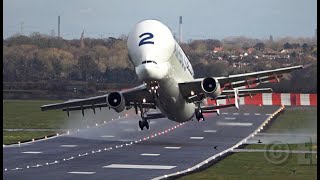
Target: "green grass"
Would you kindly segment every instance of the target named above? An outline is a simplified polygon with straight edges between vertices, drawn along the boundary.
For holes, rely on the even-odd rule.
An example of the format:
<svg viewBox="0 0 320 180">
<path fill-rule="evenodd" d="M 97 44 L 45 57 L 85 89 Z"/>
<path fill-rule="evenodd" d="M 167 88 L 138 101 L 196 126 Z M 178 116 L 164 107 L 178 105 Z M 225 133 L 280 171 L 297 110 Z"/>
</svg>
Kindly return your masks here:
<svg viewBox="0 0 320 180">
<path fill-rule="evenodd" d="M 201 172 L 192 174 L 178 179 L 181 180 L 190 180 L 199 179 L 203 180 L 222 179 L 242 179 L 246 180 L 253 179 L 271 179 L 275 180 L 292 179 L 316 179 L 317 175 L 317 164 L 300 164 L 298 163 L 299 154 L 290 154 L 288 158 L 284 164 L 276 165 L 272 164 L 268 162 L 263 153 L 234 153 L 213 166 Z M 312 155 L 312 162 L 316 163 L 315 155 Z M 293 170 L 295 170 L 297 174 L 293 174 Z"/>
<path fill-rule="evenodd" d="M 54 135 L 60 132 L 50 131 L 3 131 L 3 143 L 5 144 L 9 144 L 26 141 L 33 139 L 42 138 L 46 136 Z"/>
<path fill-rule="evenodd" d="M 38 100 L 3 100 L 3 129 L 9 129 L 13 128 L 18 129 L 30 129 L 42 128 L 47 129 L 56 128 L 64 128 L 62 126 L 66 116 L 64 112 L 60 111 L 49 111 L 43 112 L 40 110 L 40 106 L 46 104 L 55 103 L 60 101 Z"/>
<path fill-rule="evenodd" d="M 285 110 L 272 124 L 272 126 L 265 131 L 268 133 L 280 133 L 305 131 L 307 130 L 309 134 L 316 134 L 317 132 L 317 124 L 316 126 L 317 118 L 317 108 L 315 107 L 299 107 L 291 108 L 289 107 L 285 109 Z"/>
<path fill-rule="evenodd" d="M 179 180 L 190 180 L 199 179 L 203 180 L 220 179 L 243 179 L 247 180 L 252 179 L 304 179 L 317 179 L 317 173 L 316 154 L 289 154 L 288 158 L 284 163 L 277 165 L 270 163 L 266 158 L 264 153 L 259 152 L 249 153 L 242 152 L 232 154 L 206 170 L 179 178 Z M 317 128 L 316 124 L 317 120 L 317 108 L 313 107 L 299 108 L 286 108 L 286 111 L 277 118 L 266 131 L 268 133 L 284 133 L 301 132 L 313 134 L 317 134 Z M 304 144 L 288 144 L 289 150 L 311 150 L 316 151 L 316 144 L 308 143 Z M 266 145 L 262 144 L 253 144 L 245 147 L 247 149 L 267 149 Z M 301 157 L 309 158 L 311 163 L 301 163 Z M 276 146 L 280 149 L 287 149 L 286 145 L 282 145 Z M 278 155 L 285 155 L 282 153 L 278 153 Z M 295 169 L 296 174 L 292 173 Z"/>
<path fill-rule="evenodd" d="M 62 128 L 65 121 L 66 115 L 61 111 L 49 111 L 43 112 L 39 109 L 41 105 L 55 103 L 60 101 L 44 100 L 3 100 L 3 128 L 6 129 L 58 129 Z M 3 143 L 6 144 L 16 143 L 20 141 L 24 141 L 39 138 L 46 136 L 56 134 L 62 131 L 21 131 L 3 131 Z"/>
</svg>

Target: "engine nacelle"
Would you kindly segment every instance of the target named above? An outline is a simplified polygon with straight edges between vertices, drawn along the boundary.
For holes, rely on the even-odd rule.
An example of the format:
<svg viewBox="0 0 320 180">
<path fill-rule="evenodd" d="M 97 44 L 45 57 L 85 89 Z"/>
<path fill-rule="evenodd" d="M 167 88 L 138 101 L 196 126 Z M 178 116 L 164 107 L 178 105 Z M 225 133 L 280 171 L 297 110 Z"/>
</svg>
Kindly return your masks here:
<svg viewBox="0 0 320 180">
<path fill-rule="evenodd" d="M 201 86 L 202 90 L 206 95 L 208 97 L 215 98 L 221 94 L 221 89 L 220 85 L 218 81 L 211 77 L 207 77 L 206 79 L 205 77 L 201 83 Z"/>
<path fill-rule="evenodd" d="M 107 97 L 107 103 L 109 107 L 113 109 L 117 112 L 122 112 L 125 108 L 125 100 L 122 94 L 118 92 L 114 92 L 110 93 Z"/>
</svg>

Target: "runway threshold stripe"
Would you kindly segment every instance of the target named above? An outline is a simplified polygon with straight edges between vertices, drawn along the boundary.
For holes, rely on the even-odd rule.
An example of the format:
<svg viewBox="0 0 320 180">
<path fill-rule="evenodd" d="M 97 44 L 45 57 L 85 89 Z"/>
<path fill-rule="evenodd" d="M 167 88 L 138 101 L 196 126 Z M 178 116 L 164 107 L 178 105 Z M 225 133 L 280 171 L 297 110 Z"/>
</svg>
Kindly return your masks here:
<svg viewBox="0 0 320 180">
<path fill-rule="evenodd" d="M 62 145 L 59 147 L 75 147 L 79 145 L 77 145 Z"/>
<path fill-rule="evenodd" d="M 83 174 L 87 175 L 97 173 L 95 172 L 69 172 L 67 173 L 74 174 Z"/>
<path fill-rule="evenodd" d="M 163 147 L 166 149 L 180 149 L 182 147 Z"/>
<path fill-rule="evenodd" d="M 20 152 L 22 153 L 27 154 L 39 154 L 43 152 L 28 151 L 24 152 Z"/>
<path fill-rule="evenodd" d="M 148 153 L 144 153 L 140 155 L 145 156 L 159 156 L 161 154 L 152 154 Z"/>
<path fill-rule="evenodd" d="M 190 137 L 190 139 L 204 139 L 204 137 Z"/>
<path fill-rule="evenodd" d="M 250 123 L 246 123 L 234 122 L 217 122 L 217 125 L 222 126 L 251 126 L 254 124 Z"/>
<path fill-rule="evenodd" d="M 218 131 L 214 130 L 204 130 L 204 132 L 211 133 L 216 133 Z"/>
<path fill-rule="evenodd" d="M 112 165 L 104 166 L 102 167 L 105 168 L 116 168 L 133 169 L 151 169 L 166 170 L 171 169 L 177 167 L 175 166 L 156 165 L 142 165 L 126 164 L 110 164 Z"/>
</svg>

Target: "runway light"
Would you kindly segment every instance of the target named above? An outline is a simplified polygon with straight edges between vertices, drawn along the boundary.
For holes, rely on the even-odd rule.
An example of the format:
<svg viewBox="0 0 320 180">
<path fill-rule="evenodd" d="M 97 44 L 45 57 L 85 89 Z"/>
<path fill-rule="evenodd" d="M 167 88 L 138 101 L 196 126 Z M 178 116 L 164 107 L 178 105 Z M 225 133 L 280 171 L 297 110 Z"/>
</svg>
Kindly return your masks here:
<svg viewBox="0 0 320 180">
<path fill-rule="evenodd" d="M 65 161 L 65 159 L 62 160 Z"/>
<path fill-rule="evenodd" d="M 120 117 L 119 115 L 118 119 L 122 118 Z"/>
<path fill-rule="evenodd" d="M 68 136 L 70 132 L 68 130 L 67 132 Z"/>
<path fill-rule="evenodd" d="M 103 122 L 106 123 L 106 121 Z"/>
<path fill-rule="evenodd" d="M 5 168 L 5 171 L 7 171 L 7 168 Z"/>
<path fill-rule="evenodd" d="M 112 121 L 114 120 L 113 118 Z"/>
<path fill-rule="evenodd" d="M 49 163 L 46 163 L 46 165 L 49 165 Z"/>
<path fill-rule="evenodd" d="M 126 114 L 126 118 L 128 115 L 129 114 Z"/>
<path fill-rule="evenodd" d="M 208 163 L 208 161 L 205 161 L 205 163 Z"/>
<path fill-rule="evenodd" d="M 36 140 L 32 139 L 32 143 L 33 142 Z"/>
<path fill-rule="evenodd" d="M 58 132 L 56 135 L 57 136 L 59 136 Z"/>
<path fill-rule="evenodd" d="M 146 99 L 144 97 L 143 102 L 144 103 L 146 103 Z"/>
<path fill-rule="evenodd" d="M 29 168 L 29 166 L 26 167 Z"/>
</svg>

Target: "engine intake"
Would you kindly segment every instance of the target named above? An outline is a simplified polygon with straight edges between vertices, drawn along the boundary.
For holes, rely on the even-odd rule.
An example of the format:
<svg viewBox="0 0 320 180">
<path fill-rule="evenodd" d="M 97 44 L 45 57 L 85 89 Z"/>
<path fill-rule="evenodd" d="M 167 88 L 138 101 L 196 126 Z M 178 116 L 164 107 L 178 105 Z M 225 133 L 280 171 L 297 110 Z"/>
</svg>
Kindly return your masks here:
<svg viewBox="0 0 320 180">
<path fill-rule="evenodd" d="M 122 94 L 118 92 L 114 92 L 110 93 L 107 97 L 107 102 L 108 106 L 115 110 L 117 112 L 122 112 L 125 108 L 125 100 Z"/>
<path fill-rule="evenodd" d="M 207 77 L 206 79 L 205 77 L 201 83 L 201 87 L 203 91 L 206 95 L 207 96 L 212 97 L 210 98 L 215 98 L 221 94 L 221 89 L 220 85 L 218 81 L 211 77 Z"/>
</svg>

